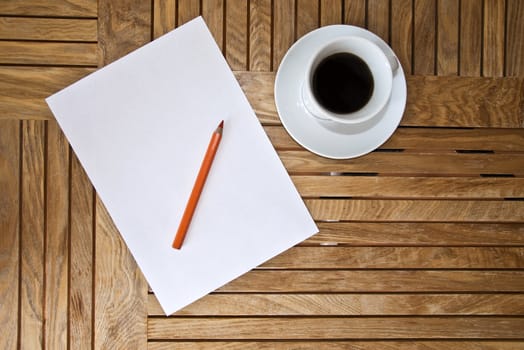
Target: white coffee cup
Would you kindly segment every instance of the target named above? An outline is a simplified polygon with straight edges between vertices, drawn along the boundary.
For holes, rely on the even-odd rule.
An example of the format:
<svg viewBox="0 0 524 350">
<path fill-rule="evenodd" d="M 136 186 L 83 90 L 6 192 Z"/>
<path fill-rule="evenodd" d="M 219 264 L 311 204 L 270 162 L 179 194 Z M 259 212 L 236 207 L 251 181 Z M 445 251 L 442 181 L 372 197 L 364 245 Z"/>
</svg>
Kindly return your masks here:
<svg viewBox="0 0 524 350">
<path fill-rule="evenodd" d="M 313 55 L 307 67 L 302 88 L 302 101 L 306 109 L 315 117 L 321 120 L 349 124 L 362 123 L 379 114 L 384 108 L 390 99 L 392 88 L 393 74 L 398 67 L 398 61 L 392 52 L 387 55 L 377 44 L 365 38 L 354 36 L 344 36 L 325 43 Z M 364 105 L 349 112 L 337 112 L 327 106 L 326 101 L 319 100 L 319 91 L 315 91 L 314 79 L 320 64 L 327 58 L 340 53 L 348 53 L 356 56 L 362 60 L 369 70 L 365 70 L 372 76 L 372 87 L 369 92 L 369 99 L 360 101 Z M 339 98 L 352 99 L 346 88 L 341 94 Z M 335 75 L 335 80 L 348 79 L 344 74 Z M 338 81 L 343 85 L 348 81 Z"/>
</svg>

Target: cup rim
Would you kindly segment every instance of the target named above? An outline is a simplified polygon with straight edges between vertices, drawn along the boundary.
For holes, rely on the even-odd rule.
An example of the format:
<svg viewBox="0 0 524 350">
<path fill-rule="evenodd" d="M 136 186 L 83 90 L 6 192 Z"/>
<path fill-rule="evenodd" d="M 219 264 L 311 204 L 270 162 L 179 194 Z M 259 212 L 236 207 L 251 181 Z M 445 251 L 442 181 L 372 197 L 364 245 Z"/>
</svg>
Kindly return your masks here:
<svg viewBox="0 0 524 350">
<path fill-rule="evenodd" d="M 382 111 L 390 99 L 393 79 L 393 72 L 389 63 L 387 56 L 379 46 L 371 40 L 354 35 L 346 35 L 329 41 L 322 45 L 310 59 L 308 63 L 303 85 L 309 92 L 310 97 L 316 106 L 313 106 L 323 114 L 321 115 L 316 115 L 310 111 L 315 117 L 321 120 L 328 120 L 346 124 L 352 124 L 361 123 L 374 117 Z M 369 100 L 364 107 L 354 112 L 342 114 L 329 111 L 319 103 L 312 92 L 312 76 L 319 63 L 325 58 L 333 54 L 341 52 L 351 52 L 351 51 L 340 49 L 336 49 L 326 54 L 321 54 L 338 42 L 347 42 L 348 40 L 360 42 L 371 47 L 388 68 L 387 81 L 382 81 L 380 85 L 386 84 L 385 89 L 386 93 L 369 113 L 362 115 L 362 111 L 369 104 Z M 370 69 L 374 80 L 375 86 L 377 81 L 375 69 Z M 355 54 L 365 61 L 370 68 L 372 68 L 365 59 L 358 54 Z M 370 100 L 375 96 L 375 89 Z"/>
</svg>

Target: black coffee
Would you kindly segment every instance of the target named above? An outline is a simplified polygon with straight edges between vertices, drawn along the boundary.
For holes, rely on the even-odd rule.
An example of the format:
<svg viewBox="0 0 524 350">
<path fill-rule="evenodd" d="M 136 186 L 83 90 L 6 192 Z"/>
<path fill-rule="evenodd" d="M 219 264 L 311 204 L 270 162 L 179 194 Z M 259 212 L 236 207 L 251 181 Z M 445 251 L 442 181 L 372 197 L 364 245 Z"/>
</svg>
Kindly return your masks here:
<svg viewBox="0 0 524 350">
<path fill-rule="evenodd" d="M 358 56 L 350 53 L 336 53 L 325 58 L 319 63 L 314 72 L 312 82 L 313 93 L 319 104 L 329 111 L 334 113 L 343 114 L 354 112 L 364 107 L 371 97 L 374 89 L 374 81 L 370 70 L 367 64 Z"/>
</svg>

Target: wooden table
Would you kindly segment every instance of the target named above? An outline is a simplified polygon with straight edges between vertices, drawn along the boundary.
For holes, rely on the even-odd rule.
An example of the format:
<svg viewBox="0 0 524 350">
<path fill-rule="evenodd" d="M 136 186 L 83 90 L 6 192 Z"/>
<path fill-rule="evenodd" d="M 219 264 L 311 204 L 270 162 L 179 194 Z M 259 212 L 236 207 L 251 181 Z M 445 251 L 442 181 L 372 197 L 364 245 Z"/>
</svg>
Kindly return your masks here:
<svg viewBox="0 0 524 350">
<path fill-rule="evenodd" d="M 1 349 L 134 349 L 297 349 L 335 348 L 340 349 L 524 349 L 524 3 L 519 0 L 159 0 L 1 0 L 0 5 L 0 303 Z M 164 317 L 155 299 L 42 98 L 198 15 L 203 15 L 320 228 L 320 233 L 223 287 L 171 317 Z M 373 153 L 354 160 L 334 161 L 315 156 L 293 142 L 279 122 L 272 96 L 273 75 L 286 51 L 295 40 L 312 29 L 334 23 L 358 24 L 375 32 L 392 45 L 408 75 L 408 106 L 400 127 L 389 141 Z"/>
</svg>

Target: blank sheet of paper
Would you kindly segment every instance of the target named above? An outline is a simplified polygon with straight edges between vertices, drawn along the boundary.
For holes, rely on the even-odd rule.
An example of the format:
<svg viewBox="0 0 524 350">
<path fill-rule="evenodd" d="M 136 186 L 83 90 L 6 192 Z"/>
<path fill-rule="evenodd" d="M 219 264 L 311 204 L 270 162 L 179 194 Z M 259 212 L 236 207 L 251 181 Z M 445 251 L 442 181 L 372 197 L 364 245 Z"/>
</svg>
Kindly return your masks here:
<svg viewBox="0 0 524 350">
<path fill-rule="evenodd" d="M 225 284 L 317 232 L 317 228 L 203 20 L 199 17 L 49 97 L 47 102 L 112 218 L 148 281 L 166 314 L 172 313 Z M 225 121 L 222 140 L 181 251 L 174 250 L 171 245 L 210 138 L 221 119 Z"/>
</svg>

